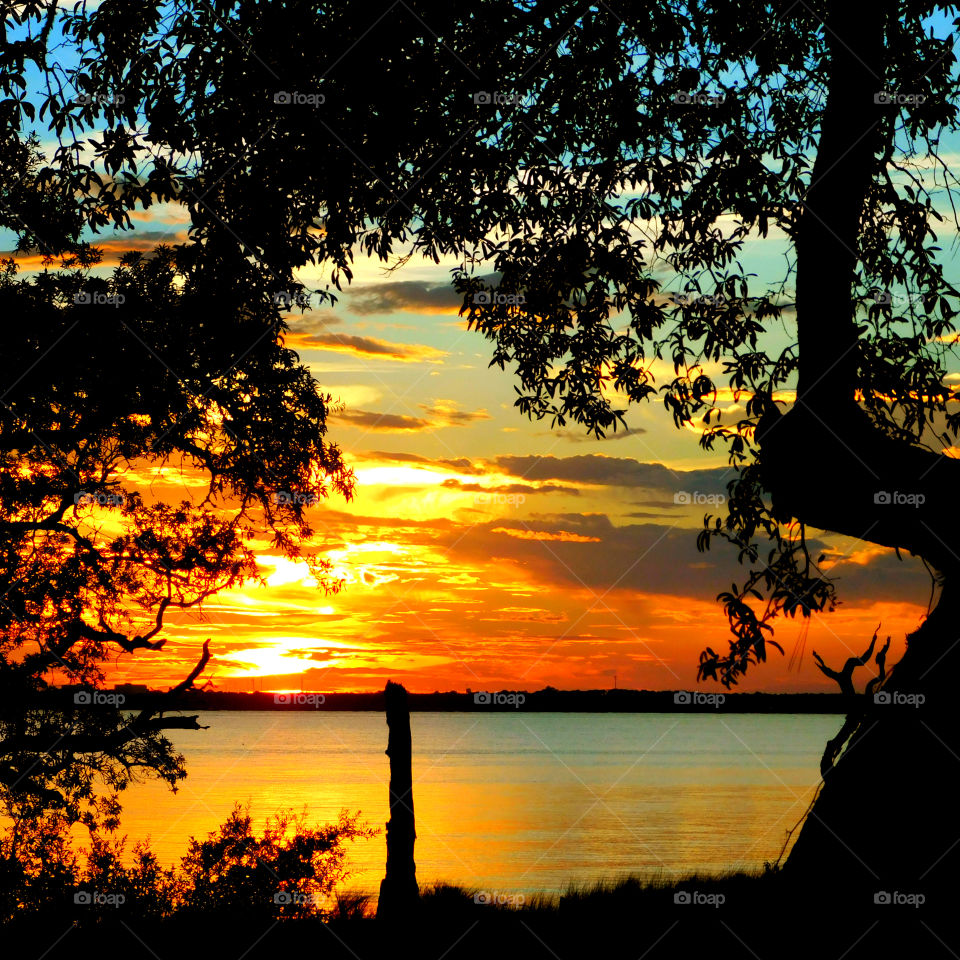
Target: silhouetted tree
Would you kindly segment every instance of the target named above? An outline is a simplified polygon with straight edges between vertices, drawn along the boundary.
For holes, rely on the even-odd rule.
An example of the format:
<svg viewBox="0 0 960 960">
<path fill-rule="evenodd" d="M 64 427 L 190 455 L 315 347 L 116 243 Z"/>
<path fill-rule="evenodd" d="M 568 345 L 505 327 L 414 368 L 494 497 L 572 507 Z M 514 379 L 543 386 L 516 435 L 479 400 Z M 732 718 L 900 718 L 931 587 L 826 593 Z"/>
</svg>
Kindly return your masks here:
<svg viewBox="0 0 960 960">
<path fill-rule="evenodd" d="M 82 186 L 92 163 L 108 176 L 95 198 L 104 222 L 124 223 L 128 205 L 174 195 L 189 207 L 199 258 L 232 270 L 250 260 L 281 276 L 312 259 L 330 266 L 333 283 L 349 277 L 352 253 L 459 258 L 454 275 L 470 324 L 494 342 L 493 363 L 517 370 L 521 412 L 603 433 L 622 423 L 624 402 L 661 398 L 678 426 L 698 423 L 706 449 L 725 443 L 736 472 L 725 518 L 707 517 L 700 547 L 719 537 L 731 541 L 750 572 L 721 597 L 734 632 L 728 652 L 704 651 L 699 674 L 730 685 L 767 654 L 773 617 L 820 612 L 834 603 L 834 584 L 807 549 L 809 526 L 911 552 L 935 570 L 940 601 L 889 674 L 878 662 L 882 690 L 923 705 L 905 710 L 865 701 L 790 858 L 797 870 L 814 866 L 841 883 L 931 882 L 956 870 L 960 849 L 942 834 L 954 806 L 936 773 L 960 754 L 960 735 L 950 696 L 960 660 L 954 627 L 959 536 L 952 499 L 960 466 L 940 450 L 957 442 L 958 395 L 945 379 L 956 316 L 933 230 L 932 176 L 949 190 L 954 182 L 939 137 L 956 129 L 957 80 L 948 5 L 887 0 L 869 6 L 815 3 L 633 4 L 481 2 L 464 11 L 449 3 L 231 3 L 140 5 L 135 17 L 111 2 L 65 10 L 59 27 L 80 51 L 66 78 L 70 96 L 55 88 L 43 105 L 63 139 L 46 182 Z M 739 257 L 750 236 L 781 237 L 788 263 L 782 282 L 771 285 L 748 274 Z M 77 157 L 70 124 L 101 125 L 89 162 Z M 717 406 L 722 385 L 746 402 L 733 420 Z M 53 7 L 37 4 L 35 36 L 49 27 Z M 672 373 L 657 384 L 654 361 Z"/>
<path fill-rule="evenodd" d="M 336 447 L 324 440 L 330 399 L 281 340 L 284 324 L 268 280 L 253 266 L 223 275 L 188 249 L 158 249 L 153 255 L 127 254 L 108 280 L 91 275 L 100 253 L 79 239 L 80 220 L 65 218 L 58 245 L 62 255 L 31 280 L 19 277 L 14 259 L 4 261 L 0 281 L 2 384 L 0 388 L 0 799 L 15 825 L 51 809 L 72 820 L 115 822 L 117 809 L 108 799 L 141 775 L 159 776 L 174 786 L 186 773 L 165 731 L 199 728 L 197 717 L 167 715 L 164 701 L 131 715 L 118 696 L 99 693 L 108 657 L 163 647 L 162 632 L 171 613 L 196 608 L 218 591 L 259 576 L 250 540 L 267 530 L 284 556 L 306 560 L 325 589 L 338 589 L 327 564 L 305 549 L 312 536 L 307 507 L 333 492 L 350 496 L 353 480 Z M 13 175 L 4 185 L 0 224 L 30 242 L 30 231 L 18 231 L 19 212 L 46 207 L 35 142 L 4 150 Z M 197 496 L 170 503 L 158 496 L 155 485 L 185 465 L 206 479 Z M 210 659 L 206 644 L 197 664 L 171 691 L 171 698 L 191 687 Z M 44 694 L 52 683 L 75 685 L 73 700 L 56 705 Z"/>
<path fill-rule="evenodd" d="M 191 837 L 188 853 L 181 863 L 182 910 L 202 913 L 219 911 L 248 917 L 252 915 L 291 917 L 321 915 L 330 908 L 334 890 L 346 875 L 346 844 L 352 840 L 374 836 L 376 832 L 360 824 L 359 816 L 341 812 L 337 822 L 315 827 L 307 826 L 304 816 L 281 812 L 268 819 L 261 835 L 254 832 L 249 811 L 237 806 L 219 829 L 201 842 Z"/>
</svg>

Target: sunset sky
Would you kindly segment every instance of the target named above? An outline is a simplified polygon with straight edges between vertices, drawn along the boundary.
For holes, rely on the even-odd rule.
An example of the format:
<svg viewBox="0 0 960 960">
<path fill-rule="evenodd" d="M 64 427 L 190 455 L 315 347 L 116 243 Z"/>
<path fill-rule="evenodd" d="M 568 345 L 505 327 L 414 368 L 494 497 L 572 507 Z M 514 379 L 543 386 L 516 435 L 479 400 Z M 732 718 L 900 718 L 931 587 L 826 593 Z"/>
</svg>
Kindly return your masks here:
<svg viewBox="0 0 960 960">
<path fill-rule="evenodd" d="M 453 262 L 414 261 L 394 273 L 363 257 L 356 264 L 355 279 L 336 306 L 291 313 L 288 343 L 345 409 L 330 419 L 330 438 L 342 447 L 359 480 L 354 502 L 332 499 L 311 508 L 318 552 L 327 556 L 347 585 L 336 597 L 323 595 L 303 565 L 280 558 L 265 536 L 258 556 L 268 584 L 223 592 L 197 612 L 167 614 L 165 651 L 118 658 L 109 680 L 169 686 L 195 662 L 203 639 L 211 638 L 213 658 L 206 674 L 220 690 L 370 690 L 393 678 L 414 691 L 561 688 L 692 688 L 699 653 L 706 644 L 725 651 L 728 625 L 715 595 L 746 576 L 730 548 L 698 554 L 695 535 L 731 476 L 722 449 L 710 455 L 698 447 L 699 426 L 677 430 L 659 401 L 629 408 L 628 430 L 597 441 L 573 425 L 551 431 L 549 422 L 530 422 L 515 409 L 512 374 L 488 368 L 491 346 L 458 317 L 459 299 L 448 284 Z M 815 648 L 833 667 L 863 650 L 876 626 L 893 637 L 892 657 L 927 609 L 931 581 L 917 560 L 833 535 L 821 541 L 842 602 L 837 612 L 778 623 L 775 636 L 787 652 L 747 675 L 741 690 L 836 690 L 816 671 L 809 653 Z M 136 233 L 101 239 L 106 273 L 122 251 L 185 240 L 188 217 L 174 204 L 138 213 Z M 147 497 L 203 496 L 203 478 L 142 470 L 126 478 Z M 777 279 L 787 243 L 774 235 L 747 245 L 745 264 L 763 277 Z M 327 283 L 320 271 L 301 270 L 300 279 L 309 289 Z M 673 370 L 659 361 L 652 367 L 662 384 Z M 742 409 L 728 393 L 723 406 L 732 416 Z M 23 270 L 38 269 L 36 258 L 24 257 Z"/>
</svg>

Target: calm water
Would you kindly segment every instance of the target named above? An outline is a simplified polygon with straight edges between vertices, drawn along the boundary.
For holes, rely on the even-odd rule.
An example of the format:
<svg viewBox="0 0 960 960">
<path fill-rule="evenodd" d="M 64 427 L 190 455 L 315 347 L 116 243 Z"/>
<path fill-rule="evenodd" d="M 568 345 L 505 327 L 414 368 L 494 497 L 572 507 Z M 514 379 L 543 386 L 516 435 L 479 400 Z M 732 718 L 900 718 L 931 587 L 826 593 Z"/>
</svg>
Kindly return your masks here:
<svg viewBox="0 0 960 960">
<path fill-rule="evenodd" d="M 818 766 L 824 742 L 837 731 L 842 719 L 827 715 L 509 714 L 412 714 L 418 878 L 513 893 L 556 892 L 568 884 L 632 873 L 669 875 L 757 868 L 778 855 L 786 833 L 803 814 L 819 779 Z M 167 864 L 182 855 L 189 835 L 202 835 L 222 822 L 236 801 L 250 802 L 257 821 L 281 807 L 307 808 L 311 820 L 334 820 L 341 809 L 360 810 L 368 822 L 381 828 L 388 815 L 386 728 L 382 713 L 276 712 L 212 712 L 202 715 L 210 730 L 174 733 L 173 740 L 186 757 L 189 777 L 176 795 L 154 783 L 130 788 L 125 797 L 124 829 L 133 840 L 149 835 L 154 849 Z M 384 866 L 384 838 L 352 845 L 350 887 L 376 891 Z"/>
</svg>

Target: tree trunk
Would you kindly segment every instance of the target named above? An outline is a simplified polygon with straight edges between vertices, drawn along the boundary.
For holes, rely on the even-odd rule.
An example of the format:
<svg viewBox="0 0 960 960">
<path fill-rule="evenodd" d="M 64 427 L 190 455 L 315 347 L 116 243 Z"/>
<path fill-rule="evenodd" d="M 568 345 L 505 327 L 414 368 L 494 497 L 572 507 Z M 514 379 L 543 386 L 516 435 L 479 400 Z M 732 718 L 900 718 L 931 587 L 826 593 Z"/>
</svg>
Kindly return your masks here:
<svg viewBox="0 0 960 960">
<path fill-rule="evenodd" d="M 960 641 L 957 634 L 960 597 L 953 583 L 948 583 L 935 610 L 909 639 L 907 652 L 890 674 L 879 693 L 869 698 L 864 716 L 834 768 L 827 773 L 823 787 L 806 820 L 784 868 L 784 874 L 802 882 L 816 877 L 817 885 L 844 889 L 872 903 L 871 893 L 925 894 L 928 903 L 946 904 L 960 867 L 960 825 L 957 821 L 954 779 L 960 772 L 960 735 L 954 677 L 960 669 Z"/>
<path fill-rule="evenodd" d="M 378 918 L 403 918 L 419 898 L 414 852 L 416 836 L 412 787 L 412 743 L 407 693 L 404 686 L 388 681 L 385 689 L 386 717 L 389 733 L 386 753 L 390 760 L 390 818 L 386 826 L 387 861 L 385 877 L 381 883 L 377 913 Z"/>
<path fill-rule="evenodd" d="M 873 98 L 884 89 L 884 41 L 886 25 L 899 8 L 888 0 L 876 0 L 868 14 L 858 4 L 830 4 L 825 28 L 828 92 L 810 186 L 795 225 L 799 367 L 797 402 L 787 415 L 769 409 L 757 427 L 761 469 L 778 517 L 915 553 L 943 574 L 944 585 L 937 608 L 908 639 L 908 650 L 879 691 L 881 703 L 865 703 L 863 717 L 816 799 L 784 868 L 784 875 L 808 885 L 846 891 L 872 904 L 872 893 L 947 893 L 960 865 L 960 834 L 950 782 L 960 769 L 960 730 L 954 708 L 953 678 L 960 670 L 960 643 L 957 630 L 960 596 L 960 520 L 953 506 L 960 483 L 960 462 L 882 434 L 855 400 L 860 349 L 852 288 L 859 259 L 860 229 L 871 179 L 891 148 L 894 125 Z"/>
</svg>

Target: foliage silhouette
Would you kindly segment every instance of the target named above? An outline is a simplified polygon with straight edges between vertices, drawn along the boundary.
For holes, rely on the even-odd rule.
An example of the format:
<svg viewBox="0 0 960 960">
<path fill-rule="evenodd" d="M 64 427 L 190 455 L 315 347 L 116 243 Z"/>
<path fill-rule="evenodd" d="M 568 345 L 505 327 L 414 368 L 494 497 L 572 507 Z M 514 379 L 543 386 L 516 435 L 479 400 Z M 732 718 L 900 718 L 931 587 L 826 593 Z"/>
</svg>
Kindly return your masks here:
<svg viewBox="0 0 960 960">
<path fill-rule="evenodd" d="M 339 888 L 347 874 L 347 844 L 378 833 L 360 822 L 359 815 L 342 812 L 336 822 L 319 826 L 309 826 L 304 815 L 282 810 L 268 819 L 260 831 L 254 830 L 250 810 L 238 804 L 220 827 L 201 840 L 190 837 L 187 853 L 176 866 L 162 867 L 147 841 L 140 841 L 128 852 L 125 837 L 94 827 L 89 834 L 89 845 L 79 854 L 69 837 L 70 820 L 59 812 L 26 820 L 7 830 L 0 844 L 0 865 L 5 879 L 0 885 L 2 921 L 70 916 L 79 925 L 96 925 L 108 918 L 137 922 L 175 921 L 188 925 L 194 917 L 219 915 L 270 920 L 355 914 L 358 906 L 338 901 Z"/>
<path fill-rule="evenodd" d="M 283 319 L 256 267 L 219 277 L 189 249 L 160 248 L 151 256 L 128 253 L 106 281 L 88 273 L 100 260 L 99 251 L 79 243 L 31 280 L 21 278 L 11 258 L 0 274 L 0 313 L 10 319 L 0 334 L 6 376 L 0 410 L 0 798 L 11 816 L 59 808 L 72 818 L 110 816 L 94 789 L 99 780 L 115 795 L 139 775 L 156 775 L 175 786 L 185 771 L 164 730 L 198 728 L 197 717 L 165 716 L 164 701 L 129 717 L 114 697 L 93 697 L 111 652 L 160 649 L 165 641 L 158 637 L 171 613 L 197 608 L 216 591 L 259 577 L 250 540 L 266 528 L 285 557 L 304 557 L 326 590 L 338 589 L 327 564 L 307 550 L 313 532 L 305 508 L 315 498 L 351 494 L 353 480 L 337 448 L 324 438 L 330 399 L 281 339 Z M 145 488 L 144 479 L 187 466 L 199 471 L 207 483 L 206 496 L 167 503 Z M 53 682 L 78 685 L 72 710 L 38 706 L 35 698 Z M 39 180 L 37 154 L 21 150 L 18 196 Z M 210 659 L 208 648 L 184 680 L 171 689 L 171 699 L 191 686 Z M 309 491 L 310 497 L 279 496 L 290 491 Z"/>
</svg>

